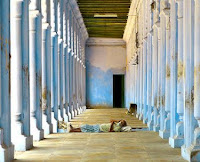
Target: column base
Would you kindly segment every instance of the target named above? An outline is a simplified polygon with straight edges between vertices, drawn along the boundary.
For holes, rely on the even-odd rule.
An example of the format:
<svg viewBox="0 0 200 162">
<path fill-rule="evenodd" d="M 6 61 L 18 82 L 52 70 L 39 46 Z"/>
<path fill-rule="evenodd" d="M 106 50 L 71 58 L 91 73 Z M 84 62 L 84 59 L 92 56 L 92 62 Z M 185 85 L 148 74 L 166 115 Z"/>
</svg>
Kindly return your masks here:
<svg viewBox="0 0 200 162">
<path fill-rule="evenodd" d="M 170 135 L 170 132 L 167 130 L 159 130 L 159 136 L 163 139 L 168 139 Z"/>
<path fill-rule="evenodd" d="M 75 118 L 78 114 L 78 109 L 75 109 L 74 112 L 74 116 Z"/>
<path fill-rule="evenodd" d="M 62 114 L 61 113 L 60 106 L 58 106 L 59 110 L 58 108 L 58 121 L 63 121 Z"/>
<path fill-rule="evenodd" d="M 149 129 L 149 131 L 152 131 L 153 129 L 153 121 L 151 121 L 147 123 L 147 125 Z"/>
<path fill-rule="evenodd" d="M 72 115 L 69 111 L 68 113 L 69 121 L 71 121 L 72 117 Z"/>
<path fill-rule="evenodd" d="M 169 140 L 169 145 L 173 148 L 180 148 L 184 143 L 184 138 L 182 138 L 175 136 L 174 138 L 170 137 Z"/>
<path fill-rule="evenodd" d="M 44 139 L 44 130 L 43 129 L 41 130 L 37 129 L 33 129 L 32 133 L 31 133 L 33 137 L 34 142 L 35 141 L 39 141 L 43 139 Z"/>
<path fill-rule="evenodd" d="M 81 107 L 78 107 L 78 110 L 77 113 L 78 111 L 77 115 L 80 115 L 81 113 Z"/>
<path fill-rule="evenodd" d="M 25 151 L 31 149 L 33 146 L 33 137 L 32 135 L 27 137 L 23 135 L 18 135 L 20 136 L 16 136 L 16 138 L 13 143 L 15 147 L 15 150 L 18 151 Z"/>
<path fill-rule="evenodd" d="M 72 119 L 75 117 L 75 113 L 73 109 L 71 112 L 71 115 Z"/>
<path fill-rule="evenodd" d="M 5 162 L 9 161 L 13 161 L 14 159 L 14 145 L 10 144 L 12 145 L 9 147 L 3 147 L 1 144 L 0 149 L 0 157 L 1 161 L 5 161 Z"/>
<path fill-rule="evenodd" d="M 153 131 L 155 132 L 159 132 L 160 128 L 160 126 L 153 126 Z"/>
<path fill-rule="evenodd" d="M 140 114 L 136 114 L 136 118 L 139 118 Z"/>
<path fill-rule="evenodd" d="M 148 120 L 147 118 L 145 119 L 143 119 L 143 124 L 147 124 Z"/>
<path fill-rule="evenodd" d="M 190 161 L 200 161 L 200 146 L 196 146 L 192 145 L 191 147 L 186 148 L 184 144 L 181 148 L 181 154 L 184 159 Z"/>
<path fill-rule="evenodd" d="M 65 122 L 69 122 L 69 118 L 65 107 L 63 110 L 63 114 L 64 120 Z"/>
<path fill-rule="evenodd" d="M 42 118 L 43 116 L 43 121 L 42 126 L 44 130 L 44 135 L 49 135 L 53 130 L 53 125 L 48 123 L 47 121 L 47 117 L 44 113 L 43 115 Z"/>
<path fill-rule="evenodd" d="M 139 120 L 143 120 L 143 114 L 140 114 L 139 119 Z"/>
<path fill-rule="evenodd" d="M 59 132 L 57 131 L 58 129 L 57 125 L 58 127 L 58 122 L 55 118 L 54 116 L 54 112 L 51 112 L 51 120 L 53 127 L 53 131 L 51 132 L 55 133 Z"/>
<path fill-rule="evenodd" d="M 83 106 L 83 112 L 86 111 L 87 107 L 86 109 L 86 106 Z"/>
</svg>

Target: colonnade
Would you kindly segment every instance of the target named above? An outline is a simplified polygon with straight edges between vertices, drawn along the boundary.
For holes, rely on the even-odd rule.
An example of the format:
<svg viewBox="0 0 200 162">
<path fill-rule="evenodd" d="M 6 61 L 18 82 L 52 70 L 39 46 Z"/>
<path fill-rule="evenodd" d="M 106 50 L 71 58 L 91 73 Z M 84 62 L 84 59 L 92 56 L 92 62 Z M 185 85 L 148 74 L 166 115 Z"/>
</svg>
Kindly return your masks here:
<svg viewBox="0 0 200 162">
<path fill-rule="evenodd" d="M 200 161 L 200 101 L 200 73 L 199 69 L 200 63 L 200 8 L 200 0 L 194 0 L 145 0 L 135 2 L 137 5 L 136 17 L 143 20 L 141 21 L 137 21 L 139 37 L 139 45 L 135 52 L 135 56 L 139 56 L 139 61 L 138 65 L 134 65 L 135 69 L 135 78 L 133 82 L 135 94 L 133 97 L 134 102 L 137 103 L 137 117 L 144 122 L 148 124 L 149 129 L 158 132 L 160 137 L 164 139 L 169 139 L 169 145 L 174 148 L 180 147 L 182 156 L 189 161 Z M 133 63 L 130 60 L 130 65 Z"/>
<path fill-rule="evenodd" d="M 82 112 L 86 110 L 85 77 L 85 43 L 88 37 L 88 34 L 84 24 L 83 19 L 79 10 L 76 0 L 17 0 L 9 1 L 0 0 L 0 42 L 1 46 L 0 55 L 0 112 L 0 157 L 1 161 L 11 161 L 14 157 L 14 150 L 19 151 L 25 151 L 33 147 L 33 141 L 43 140 L 45 135 L 59 132 L 58 125 L 59 120 L 67 122 Z"/>
</svg>

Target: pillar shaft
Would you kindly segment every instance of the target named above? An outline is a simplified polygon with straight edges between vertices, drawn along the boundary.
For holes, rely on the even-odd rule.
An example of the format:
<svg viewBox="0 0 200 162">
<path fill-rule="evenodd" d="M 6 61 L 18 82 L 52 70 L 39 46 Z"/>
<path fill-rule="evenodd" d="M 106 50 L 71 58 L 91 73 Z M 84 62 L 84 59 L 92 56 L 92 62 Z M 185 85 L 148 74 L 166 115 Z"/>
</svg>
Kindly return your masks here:
<svg viewBox="0 0 200 162">
<path fill-rule="evenodd" d="M 185 0 L 183 4 L 183 34 L 184 32 L 183 39 L 183 45 L 184 71 L 184 81 L 185 97 L 184 118 L 184 144 L 181 148 L 181 153 L 183 157 L 189 161 L 191 158 L 191 145 L 193 141 L 194 137 L 194 130 L 196 126 L 196 122 L 194 118 L 194 101 L 193 103 L 194 97 L 194 47 L 194 1 L 192 0 Z"/>
<path fill-rule="evenodd" d="M 58 117 L 58 92 L 57 94 L 58 88 L 58 77 L 57 79 L 58 73 L 58 42 L 57 25 L 57 1 L 55 0 L 51 0 L 51 37 L 51 74 L 51 118 L 53 126 L 53 133 L 57 133 Z"/>
<path fill-rule="evenodd" d="M 41 11 L 40 13 L 41 8 L 41 4 L 37 1 L 33 1 L 30 5 L 29 16 L 29 23 L 30 21 L 29 28 L 29 56 L 30 76 L 30 105 L 31 135 L 33 135 L 34 140 L 38 141 L 44 138 L 44 131 L 42 128 L 42 106 L 41 108 L 42 93 L 41 89 L 42 85 L 41 81 L 42 77 L 41 62 L 41 33 L 42 29 L 41 22 Z"/>
<path fill-rule="evenodd" d="M 12 132 L 12 141 L 15 146 L 15 150 L 20 151 L 24 151 L 33 147 L 33 138 L 30 134 L 30 116 L 29 83 L 29 67 L 28 65 L 29 61 L 29 57 L 28 52 L 29 54 L 28 41 L 28 34 L 24 34 L 24 32 L 28 33 L 28 6 L 29 4 L 27 0 L 21 1 L 11 1 L 11 43 L 12 41 L 11 48 L 11 111 L 12 115 L 11 116 L 12 122 L 11 129 L 16 130 Z"/>
<path fill-rule="evenodd" d="M 10 39 L 10 30 L 9 32 L 10 26 L 9 18 L 10 14 L 10 2 L 9 0 L 7 1 L 1 1 L 0 4 L 0 24 L 1 28 L 0 37 L 1 38 L 0 42 L 1 46 L 0 51 L 0 126 L 1 124 L 0 131 L 0 157 L 1 161 L 12 161 L 14 158 L 14 146 L 11 141 L 11 115 L 10 94 L 10 85 L 9 85 L 11 81 L 9 76 L 11 71 L 10 70 L 10 43 L 9 45 Z"/>
</svg>

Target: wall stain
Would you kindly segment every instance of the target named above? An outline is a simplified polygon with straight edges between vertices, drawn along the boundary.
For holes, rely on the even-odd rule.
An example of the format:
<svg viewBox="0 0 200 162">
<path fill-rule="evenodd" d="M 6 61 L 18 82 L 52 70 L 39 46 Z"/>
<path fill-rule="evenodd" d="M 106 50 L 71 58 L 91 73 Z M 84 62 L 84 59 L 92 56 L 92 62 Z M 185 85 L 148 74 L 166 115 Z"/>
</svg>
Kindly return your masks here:
<svg viewBox="0 0 200 162">
<path fill-rule="evenodd" d="M 162 106 L 165 106 L 165 95 L 161 97 L 162 102 Z"/>
<path fill-rule="evenodd" d="M 47 89 L 45 87 L 42 92 L 42 98 L 46 100 L 47 98 Z"/>
<path fill-rule="evenodd" d="M 169 78 L 170 76 L 170 68 L 168 64 L 166 66 L 166 77 Z"/>
<path fill-rule="evenodd" d="M 178 63 L 178 81 L 183 75 L 184 67 L 183 66 L 183 62 L 181 61 L 179 62 Z"/>
</svg>

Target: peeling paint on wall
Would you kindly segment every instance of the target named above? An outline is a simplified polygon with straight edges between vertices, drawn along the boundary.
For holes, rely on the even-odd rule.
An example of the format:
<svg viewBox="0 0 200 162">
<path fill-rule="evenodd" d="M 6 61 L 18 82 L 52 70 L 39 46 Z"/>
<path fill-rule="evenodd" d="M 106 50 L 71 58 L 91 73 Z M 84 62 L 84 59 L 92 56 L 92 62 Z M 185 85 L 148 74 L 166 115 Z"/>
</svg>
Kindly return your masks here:
<svg viewBox="0 0 200 162">
<path fill-rule="evenodd" d="M 118 45 L 112 46 L 112 41 L 110 46 L 108 44 L 105 46 L 96 44 L 95 46 L 87 46 L 86 49 L 86 68 L 87 70 L 86 75 L 87 77 L 86 81 L 87 89 L 87 106 L 90 107 L 94 108 L 101 107 L 113 107 L 113 74 L 125 74 L 126 60 L 126 50 L 123 45 Z"/>
</svg>

